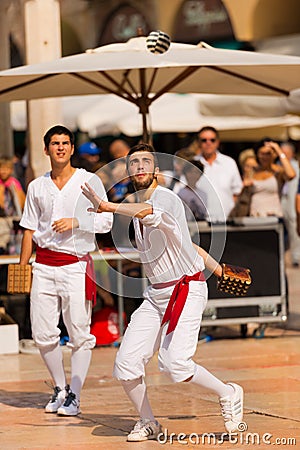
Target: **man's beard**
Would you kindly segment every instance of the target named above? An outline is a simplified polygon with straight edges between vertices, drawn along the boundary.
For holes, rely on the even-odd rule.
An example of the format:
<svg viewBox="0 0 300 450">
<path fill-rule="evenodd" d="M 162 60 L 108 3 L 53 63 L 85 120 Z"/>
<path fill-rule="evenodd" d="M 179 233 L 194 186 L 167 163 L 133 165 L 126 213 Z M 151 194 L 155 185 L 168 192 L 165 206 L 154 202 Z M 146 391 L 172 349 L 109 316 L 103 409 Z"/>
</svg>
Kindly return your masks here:
<svg viewBox="0 0 300 450">
<path fill-rule="evenodd" d="M 149 188 L 153 182 L 155 178 L 156 178 L 155 173 L 147 173 L 148 177 L 145 180 L 141 181 L 134 176 L 131 177 L 131 180 L 133 184 L 136 191 L 145 190 Z"/>
</svg>

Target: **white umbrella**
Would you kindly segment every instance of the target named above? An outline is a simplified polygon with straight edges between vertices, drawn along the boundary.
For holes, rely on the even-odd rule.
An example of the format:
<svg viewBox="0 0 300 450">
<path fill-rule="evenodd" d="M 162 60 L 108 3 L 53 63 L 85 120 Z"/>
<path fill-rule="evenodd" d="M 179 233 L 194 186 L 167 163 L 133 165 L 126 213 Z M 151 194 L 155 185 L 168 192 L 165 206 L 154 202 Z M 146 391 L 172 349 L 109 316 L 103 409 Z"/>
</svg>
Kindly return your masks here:
<svg viewBox="0 0 300 450">
<path fill-rule="evenodd" d="M 300 114 L 300 89 L 292 91 L 288 97 L 258 96 L 219 95 L 209 94 L 205 94 L 201 96 L 201 112 L 203 115 L 216 116 L 229 116 L 233 115 L 237 116 L 268 117 L 275 116 L 279 117 L 288 114 Z"/>
<path fill-rule="evenodd" d="M 72 130 L 76 130 L 78 127 L 77 121 L 78 117 L 82 111 L 87 111 L 100 101 L 98 100 L 103 96 L 97 95 L 89 95 L 87 96 L 76 96 L 64 97 L 62 100 L 62 115 L 65 126 Z M 23 131 L 27 129 L 27 113 L 26 102 L 22 100 L 10 102 L 10 109 L 11 125 L 14 131 Z"/>
<path fill-rule="evenodd" d="M 53 61 L 16 68 L 0 72 L 0 101 L 6 101 L 75 95 L 113 93 L 138 106 L 143 118 L 143 134 L 147 133 L 146 118 L 149 105 L 164 93 L 169 92 L 188 93 L 242 94 L 249 95 L 286 95 L 292 90 L 300 87 L 300 57 L 272 55 L 234 50 L 215 49 L 203 44 L 198 46 L 185 44 L 173 43 L 165 54 L 156 55 L 149 52 L 146 47 L 146 37 L 137 37 L 124 44 L 111 44 L 77 55 L 66 57 Z"/>
<path fill-rule="evenodd" d="M 283 115 L 278 115 L 279 110 L 267 108 L 262 109 L 259 103 L 255 111 L 254 104 L 249 109 L 248 96 L 246 103 L 244 114 L 236 115 L 237 108 L 233 97 L 234 108 L 230 104 L 230 97 L 225 99 L 228 103 L 224 110 L 224 96 L 203 94 L 165 94 L 154 102 L 149 108 L 149 125 L 150 131 L 158 133 L 163 132 L 197 132 L 203 125 L 210 125 L 216 128 L 224 135 L 232 140 L 239 139 L 247 139 L 251 134 L 251 130 L 256 130 L 256 139 L 267 135 L 279 139 L 287 139 L 287 129 L 300 125 L 300 117 L 286 113 L 285 109 L 280 109 Z M 129 136 L 140 136 L 143 131 L 137 106 L 123 99 L 111 94 L 104 95 L 78 96 L 64 97 L 62 101 L 63 119 L 66 126 L 73 130 L 80 129 L 80 131 L 88 133 L 91 138 L 109 134 L 116 135 L 122 133 Z M 26 113 L 26 103 L 22 101 L 11 102 L 11 123 L 14 130 L 25 130 L 27 126 Z M 209 110 L 214 111 L 216 115 L 206 115 L 202 113 L 203 109 L 206 113 Z M 227 115 L 230 108 L 232 115 Z M 219 102 L 219 108 L 215 108 Z M 225 115 L 220 115 L 221 111 Z"/>
<path fill-rule="evenodd" d="M 270 109 L 267 116 L 257 116 L 244 114 L 240 114 L 232 112 L 232 115 L 220 114 L 225 110 L 219 109 L 219 115 L 202 115 L 203 99 L 206 99 L 206 95 L 198 94 L 165 94 L 152 104 L 149 109 L 149 124 L 151 132 L 196 132 L 202 127 L 207 125 L 215 127 L 219 132 L 255 129 L 258 136 L 264 136 L 268 131 L 272 137 L 281 135 L 290 127 L 300 126 L 300 117 L 291 114 L 273 115 Z M 130 136 L 134 136 L 141 135 L 143 131 L 141 122 L 136 111 L 119 119 L 118 124 L 119 131 Z M 91 126 L 93 122 L 89 120 L 89 115 L 84 112 L 80 116 L 85 117 L 86 121 L 85 131 L 91 132 L 96 131 Z M 217 96 L 222 104 L 223 95 Z M 234 137 L 234 132 L 230 134 Z"/>
</svg>

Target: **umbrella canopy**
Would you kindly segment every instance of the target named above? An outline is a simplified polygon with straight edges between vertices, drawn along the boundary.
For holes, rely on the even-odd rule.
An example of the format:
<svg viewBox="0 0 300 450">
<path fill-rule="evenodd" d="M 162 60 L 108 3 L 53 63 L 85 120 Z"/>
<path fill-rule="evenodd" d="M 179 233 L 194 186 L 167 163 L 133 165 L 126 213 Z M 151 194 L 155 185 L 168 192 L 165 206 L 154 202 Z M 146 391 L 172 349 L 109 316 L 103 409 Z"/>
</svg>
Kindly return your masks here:
<svg viewBox="0 0 300 450">
<path fill-rule="evenodd" d="M 288 113 L 289 109 L 282 106 L 274 109 L 274 101 L 268 108 L 266 104 L 262 104 L 262 97 L 248 97 L 238 96 L 240 109 L 236 103 L 233 95 L 232 106 L 228 96 L 201 94 L 179 94 L 169 93 L 163 95 L 149 107 L 149 117 L 148 122 L 149 130 L 156 133 L 175 132 L 196 133 L 202 126 L 209 125 L 213 126 L 229 139 L 234 140 L 248 139 L 251 134 L 251 130 L 255 130 L 254 140 L 267 135 L 277 139 L 286 139 L 288 135 L 295 134 L 295 126 L 300 127 L 300 117 Z M 143 132 L 140 117 L 137 106 L 112 94 L 105 95 L 73 96 L 62 98 L 62 110 L 64 123 L 68 128 L 88 133 L 91 138 L 107 135 L 118 135 L 122 133 L 128 136 L 140 136 Z M 21 131 L 27 129 L 26 110 L 26 105 L 24 101 L 11 102 L 11 122 L 13 129 Z M 278 101 L 286 99 L 272 97 L 263 99 Z M 259 100 L 256 107 L 254 102 L 247 102 L 255 98 Z M 297 134 L 299 136 L 299 128 Z"/>
<path fill-rule="evenodd" d="M 239 130 L 238 136 L 245 138 L 250 135 L 248 130 L 256 130 L 256 140 L 266 135 L 279 139 L 287 138 L 289 127 L 300 126 L 300 117 L 291 114 L 273 115 L 269 109 L 267 116 L 239 115 L 202 115 L 202 102 L 207 100 L 207 96 L 200 94 L 165 94 L 149 106 L 149 118 L 148 123 L 149 131 L 157 133 L 170 132 L 180 132 L 195 133 L 203 126 L 208 125 L 213 126 L 221 132 L 235 131 L 229 137 L 234 141 L 235 133 Z M 78 115 L 77 122 L 79 129 L 86 132 L 93 138 L 107 133 L 118 134 L 122 133 L 128 136 L 140 136 L 143 131 L 137 107 L 110 94 L 104 96 L 92 107 L 83 111 Z M 216 96 L 222 103 L 223 96 Z"/>
<path fill-rule="evenodd" d="M 194 45 L 172 43 L 169 50 L 163 54 L 152 54 L 146 49 L 146 37 L 136 37 L 123 44 L 111 44 L 79 54 L 48 62 L 20 67 L 0 72 L 0 101 L 8 101 L 24 99 L 28 100 L 40 98 L 74 95 L 112 93 L 123 98 L 138 106 L 143 118 L 143 130 L 145 135 L 147 130 L 146 115 L 150 104 L 163 94 L 167 92 L 188 93 L 199 93 L 261 95 L 288 95 L 290 91 L 300 86 L 300 57 L 272 55 L 234 50 L 215 49 L 204 44 Z"/>
<path fill-rule="evenodd" d="M 201 96 L 201 112 L 203 115 L 216 116 L 227 116 L 236 115 L 254 117 L 268 117 L 272 116 L 277 117 L 287 114 L 296 114 L 300 115 L 300 88 L 291 92 L 291 94 L 287 97 L 270 97 L 254 96 L 222 95 L 206 94 Z"/>
<path fill-rule="evenodd" d="M 98 103 L 103 96 L 103 98 L 106 96 L 96 95 L 89 95 L 87 96 L 74 96 L 66 97 L 62 98 L 62 116 L 65 126 L 74 131 L 78 128 L 78 118 L 83 111 L 88 111 L 92 108 Z M 10 103 L 10 109 L 11 125 L 14 131 L 23 131 L 27 129 L 27 111 L 26 102 L 22 100 L 18 101 L 14 101 Z M 115 96 L 112 97 L 116 98 Z"/>
</svg>

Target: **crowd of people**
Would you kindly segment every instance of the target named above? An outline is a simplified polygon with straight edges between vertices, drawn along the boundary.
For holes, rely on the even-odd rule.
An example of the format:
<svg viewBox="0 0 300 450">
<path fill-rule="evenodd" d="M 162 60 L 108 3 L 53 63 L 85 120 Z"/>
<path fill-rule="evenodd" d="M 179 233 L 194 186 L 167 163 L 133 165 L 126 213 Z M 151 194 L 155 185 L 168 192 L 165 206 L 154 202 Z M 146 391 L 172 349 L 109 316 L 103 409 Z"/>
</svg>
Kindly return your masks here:
<svg viewBox="0 0 300 450">
<path fill-rule="evenodd" d="M 291 142 L 278 143 L 268 138 L 254 144 L 252 148 L 241 151 L 237 161 L 222 152 L 218 131 L 210 126 L 205 126 L 198 133 L 189 146 L 176 151 L 172 158 L 172 168 L 161 171 L 158 177 L 159 184 L 169 188 L 183 200 L 188 220 L 204 220 L 215 223 L 223 223 L 236 217 L 264 217 L 275 216 L 284 223 L 287 237 L 292 253 L 292 260 L 295 267 L 300 261 L 300 239 L 297 232 L 296 196 L 299 178 L 299 164 L 295 155 L 295 145 Z M 121 203 L 135 191 L 127 173 L 125 159 L 130 149 L 129 144 L 123 139 L 118 138 L 111 142 L 108 149 L 108 157 L 104 160 L 101 156 L 102 150 L 94 142 L 88 141 L 79 145 L 72 158 L 74 167 L 83 168 L 98 175 L 106 189 L 109 200 Z M 12 176 L 14 172 L 13 159 L 3 158 L 0 162 L 0 215 L 20 217 L 25 199 L 25 191 L 22 181 Z M 9 178 L 16 182 L 5 181 L 5 167 L 9 167 Z M 1 245 L 1 253 L 7 249 Z"/>
<path fill-rule="evenodd" d="M 45 412 L 74 417 L 80 413 L 80 397 L 91 359 L 91 351 L 95 344 L 95 338 L 90 331 L 93 304 L 96 299 L 95 285 L 88 280 L 93 268 L 89 253 L 95 249 L 94 236 L 112 232 L 113 218 L 121 229 L 129 229 L 123 220 L 133 224 L 133 238 L 150 284 L 145 291 L 142 304 L 134 313 L 124 335 L 114 366 L 114 376 L 119 380 L 140 417 L 128 438 L 129 442 L 156 439 L 161 429 L 149 403 L 145 381 L 145 366 L 157 350 L 160 370 L 164 372 L 175 382 L 190 382 L 208 389 L 218 395 L 226 431 L 230 433 L 235 432 L 243 416 L 243 388 L 235 383 L 224 383 L 193 360 L 199 334 L 202 314 L 207 302 L 207 287 L 203 272 L 206 267 L 217 277 L 221 277 L 222 267 L 200 247 L 191 242 L 187 223 L 193 220 L 215 223 L 224 223 L 237 217 L 274 217 L 285 224 L 293 265 L 298 267 L 300 260 L 300 195 L 299 168 L 293 144 L 289 142 L 279 143 L 267 138 L 241 153 L 237 162 L 231 157 L 222 153 L 218 130 L 210 126 L 201 127 L 190 147 L 177 151 L 173 157 L 171 170 L 160 171 L 158 156 L 150 144 L 140 143 L 132 148 L 123 140 L 115 139 L 109 148 L 110 162 L 101 161 L 101 149 L 93 142 L 82 143 L 76 152 L 73 134 L 65 126 L 57 125 L 48 130 L 44 137 L 44 152 L 50 159 L 51 171 L 32 181 L 24 192 L 20 183 L 13 175 L 13 160 L 0 158 L 0 206 L 1 218 L 14 218 L 23 233 L 19 264 L 26 266 L 35 250 L 30 306 L 32 336 L 53 381 L 53 395 L 45 408 Z M 66 379 L 60 343 L 59 319 L 62 315 L 70 339 L 69 344 L 72 349 L 70 382 Z M 175 289 L 182 305 L 175 318 L 170 305 Z M 0 244 L 1 253 L 9 252 L 10 231 L 9 240 Z M 71 163 L 75 153 L 77 157 L 76 164 Z"/>
</svg>

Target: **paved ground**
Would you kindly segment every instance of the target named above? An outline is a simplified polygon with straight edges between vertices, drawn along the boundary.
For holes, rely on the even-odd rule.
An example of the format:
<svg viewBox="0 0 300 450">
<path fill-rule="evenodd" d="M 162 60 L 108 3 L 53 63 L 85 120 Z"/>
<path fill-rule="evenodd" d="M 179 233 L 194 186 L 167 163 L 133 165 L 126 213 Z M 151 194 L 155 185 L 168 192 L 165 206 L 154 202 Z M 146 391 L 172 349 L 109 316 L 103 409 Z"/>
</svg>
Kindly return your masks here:
<svg viewBox="0 0 300 450">
<path fill-rule="evenodd" d="M 225 381 L 233 381 L 241 384 L 245 390 L 245 423 L 248 431 L 241 431 L 229 443 L 227 435 L 223 440 L 223 425 L 217 398 L 206 391 L 189 384 L 171 384 L 167 378 L 158 372 L 156 358 L 149 364 L 147 376 L 149 394 L 157 418 L 162 423 L 166 438 L 159 442 L 126 443 L 126 435 L 136 421 L 136 414 L 118 383 L 112 379 L 111 372 L 116 348 L 98 348 L 93 351 L 93 359 L 82 397 L 82 415 L 74 418 L 62 418 L 44 413 L 43 408 L 49 397 L 49 389 L 43 381 L 50 380 L 38 354 L 0 355 L 0 450 L 17 449 L 42 449 L 52 450 L 62 448 L 68 450 L 101 449 L 105 450 L 177 448 L 238 449 L 300 448 L 300 305 L 298 301 L 300 292 L 300 269 L 290 268 L 287 263 L 287 272 L 289 281 L 291 314 L 289 324 L 284 328 L 268 327 L 263 339 L 247 338 L 241 340 L 238 328 L 232 327 L 218 330 L 213 341 L 204 344 L 199 343 L 195 360 Z M 69 373 L 69 352 L 65 350 L 66 367 Z"/>
</svg>

